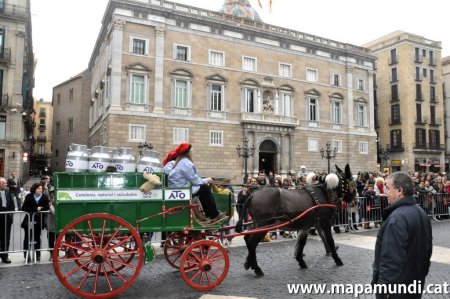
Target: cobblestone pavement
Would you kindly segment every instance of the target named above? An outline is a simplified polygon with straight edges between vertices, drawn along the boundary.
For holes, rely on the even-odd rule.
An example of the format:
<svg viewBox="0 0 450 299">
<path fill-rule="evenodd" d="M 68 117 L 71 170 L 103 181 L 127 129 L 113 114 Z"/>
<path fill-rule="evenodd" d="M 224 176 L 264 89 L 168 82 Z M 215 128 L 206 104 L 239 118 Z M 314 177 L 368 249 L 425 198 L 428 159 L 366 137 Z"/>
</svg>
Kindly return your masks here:
<svg viewBox="0 0 450 299">
<path fill-rule="evenodd" d="M 334 236 L 339 248 L 338 253 L 345 265 L 341 267 L 337 267 L 331 257 L 325 256 L 325 251 L 320 241 L 316 238 L 309 238 L 305 250 L 305 260 L 310 268 L 301 270 L 293 257 L 295 241 L 283 239 L 279 241 L 260 244 L 257 251 L 259 264 L 265 273 L 264 277 L 256 278 L 253 271 L 245 271 L 243 265 L 247 252 L 246 247 L 236 246 L 241 240 L 233 241 L 235 247 L 229 248 L 230 262 L 230 270 L 227 277 L 221 285 L 209 292 L 198 292 L 188 287 L 182 279 L 179 273 L 168 265 L 163 256 L 158 255 L 155 261 L 144 266 L 139 276 L 132 286 L 115 298 L 190 298 L 194 299 L 223 298 L 229 296 L 260 298 L 353 298 L 353 295 L 290 295 L 287 290 L 286 283 L 322 283 L 326 284 L 337 283 L 360 283 L 365 284 L 371 281 L 371 266 L 373 259 L 373 241 L 377 231 L 371 230 L 353 234 L 343 233 Z M 47 263 L 38 265 L 0 268 L 0 298 L 76 298 L 60 284 L 54 273 L 52 265 Z M 450 222 L 433 223 L 433 230 L 435 249 L 435 254 L 450 249 Z M 449 282 L 450 264 L 448 260 L 433 261 L 426 283 L 440 283 Z M 422 298 L 449 298 L 449 294 L 445 295 L 426 295 Z M 368 295 L 359 298 L 373 298 Z"/>
</svg>

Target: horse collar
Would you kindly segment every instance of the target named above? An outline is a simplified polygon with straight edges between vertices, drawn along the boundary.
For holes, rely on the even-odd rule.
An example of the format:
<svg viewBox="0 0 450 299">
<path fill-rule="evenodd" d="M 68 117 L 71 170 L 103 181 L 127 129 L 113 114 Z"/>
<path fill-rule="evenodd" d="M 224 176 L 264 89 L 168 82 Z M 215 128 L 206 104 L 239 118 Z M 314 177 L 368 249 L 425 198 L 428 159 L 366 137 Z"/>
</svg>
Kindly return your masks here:
<svg viewBox="0 0 450 299">
<path fill-rule="evenodd" d="M 307 192 L 312 198 L 315 204 L 316 205 L 320 205 L 320 204 L 311 186 L 305 186 L 305 188 L 304 188 Z"/>
</svg>

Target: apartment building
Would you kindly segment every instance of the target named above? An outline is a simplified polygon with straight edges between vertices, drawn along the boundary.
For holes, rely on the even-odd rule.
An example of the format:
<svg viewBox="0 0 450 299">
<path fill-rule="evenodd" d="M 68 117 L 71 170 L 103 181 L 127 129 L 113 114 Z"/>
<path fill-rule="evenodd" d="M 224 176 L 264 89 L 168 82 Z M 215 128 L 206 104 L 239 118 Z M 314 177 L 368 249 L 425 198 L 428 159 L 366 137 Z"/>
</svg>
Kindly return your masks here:
<svg viewBox="0 0 450 299">
<path fill-rule="evenodd" d="M 369 43 L 363 46 L 371 49 L 372 53 L 377 57 L 375 90 L 375 106 L 376 122 L 379 144 L 380 162 L 394 171 L 398 170 L 411 171 L 443 171 L 445 166 L 444 127 L 444 100 L 442 96 L 442 81 L 441 42 L 433 41 L 421 36 L 401 31 L 396 31 Z"/>
<path fill-rule="evenodd" d="M 30 158 L 30 168 L 33 174 L 50 172 L 50 164 L 52 153 L 52 131 L 53 109 L 51 102 L 45 102 L 42 98 L 38 101 L 35 101 L 34 109 L 36 113 L 35 118 L 34 130 L 32 144 L 32 148 Z"/>
<path fill-rule="evenodd" d="M 365 48 L 265 23 L 259 19 L 247 1 L 227 1 L 215 11 L 159 0 L 137 1 L 111 0 L 106 9 L 99 34 L 88 67 L 92 75 L 90 87 L 89 146 L 131 147 L 137 150 L 138 143 L 147 141 L 163 156 L 181 142 L 193 143 L 194 160 L 201 175 L 231 178 L 239 182 L 245 169 L 243 159 L 238 156 L 236 149 L 247 137 L 249 146 L 255 146 L 254 155 L 248 159 L 248 172 L 253 176 L 261 169 L 286 175 L 290 172 L 298 172 L 300 165 L 306 165 L 309 170 L 327 170 L 327 160 L 322 158 L 320 151 L 329 140 L 338 153 L 333 161 L 339 165 L 349 163 L 354 171 L 376 169 L 376 136 L 374 123 L 373 76 L 374 56 Z M 236 5 L 243 9 L 231 9 L 230 5 Z"/>
<path fill-rule="evenodd" d="M 442 58 L 442 70 L 443 92 L 443 100 L 445 108 L 445 137 L 446 151 L 445 160 L 446 172 L 450 172 L 449 164 L 450 154 L 450 56 Z"/>
<path fill-rule="evenodd" d="M 52 103 L 53 115 L 52 135 L 53 137 L 52 144 L 51 171 L 65 171 L 65 161 L 69 146 L 73 143 L 89 145 L 89 109 L 91 105 L 90 90 L 90 72 L 86 70 L 81 73 L 61 83 L 53 88 L 53 96 Z"/>
<path fill-rule="evenodd" d="M 29 159 L 32 137 L 32 126 L 34 114 L 32 92 L 34 85 L 34 61 L 32 41 L 32 32 L 30 6 L 30 0 L 0 0 L 0 177 L 9 176 L 11 172 L 16 172 L 19 176 L 27 178 L 29 171 Z"/>
</svg>

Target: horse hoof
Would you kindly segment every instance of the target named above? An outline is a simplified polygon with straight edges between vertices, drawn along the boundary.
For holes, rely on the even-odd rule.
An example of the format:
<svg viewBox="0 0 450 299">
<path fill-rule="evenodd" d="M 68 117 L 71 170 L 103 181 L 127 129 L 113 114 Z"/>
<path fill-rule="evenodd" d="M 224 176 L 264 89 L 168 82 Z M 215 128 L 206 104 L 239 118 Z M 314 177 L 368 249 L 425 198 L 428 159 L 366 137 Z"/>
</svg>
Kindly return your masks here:
<svg viewBox="0 0 450 299">
<path fill-rule="evenodd" d="M 244 265 L 245 270 L 249 270 L 250 267 L 248 262 L 245 262 Z"/>
<path fill-rule="evenodd" d="M 344 265 L 342 261 L 340 259 L 336 261 L 336 265 L 339 266 L 343 266 Z"/>
<path fill-rule="evenodd" d="M 300 268 L 305 269 L 309 268 L 308 267 L 305 262 L 299 262 L 299 264 Z"/>
<path fill-rule="evenodd" d="M 260 269 L 256 269 L 255 272 L 256 275 L 259 279 L 259 277 L 263 277 L 264 276 L 264 272 Z"/>
</svg>

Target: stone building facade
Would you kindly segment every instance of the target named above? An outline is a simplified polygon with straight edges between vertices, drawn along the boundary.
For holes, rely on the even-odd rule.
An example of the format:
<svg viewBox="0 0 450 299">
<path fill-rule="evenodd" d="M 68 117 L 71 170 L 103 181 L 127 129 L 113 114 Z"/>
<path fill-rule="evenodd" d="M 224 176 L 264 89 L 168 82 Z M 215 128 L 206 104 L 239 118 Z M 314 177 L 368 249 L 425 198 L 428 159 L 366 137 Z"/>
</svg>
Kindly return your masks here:
<svg viewBox="0 0 450 299">
<path fill-rule="evenodd" d="M 86 69 L 85 71 L 61 83 L 53 88 L 53 96 L 52 100 L 53 116 L 52 129 L 51 168 L 52 171 L 64 171 L 67 152 L 69 147 L 72 143 L 88 145 L 89 141 L 89 108 L 91 104 L 90 93 L 90 72 Z"/>
<path fill-rule="evenodd" d="M 400 31 L 396 31 L 363 46 L 370 48 L 373 54 L 377 56 L 376 79 L 376 109 L 380 151 L 389 153 L 382 162 L 393 170 L 416 171 L 431 171 L 438 172 L 444 170 L 445 137 L 444 132 L 444 107 L 442 95 L 442 81 L 441 42 L 430 40 L 422 36 Z"/>
<path fill-rule="evenodd" d="M 11 172 L 16 172 L 19 177 L 27 178 L 29 173 L 29 158 L 33 130 L 32 126 L 34 114 L 32 92 L 34 85 L 34 63 L 30 6 L 30 0 L 12 0 L 8 1 L 0 1 L 0 176 L 9 176 Z"/>
<path fill-rule="evenodd" d="M 320 150 L 329 140 L 338 151 L 334 162 L 340 165 L 349 162 L 354 172 L 376 169 L 376 137 L 373 113 L 373 67 L 375 59 L 368 49 L 272 25 L 253 19 L 211 11 L 166 1 L 130 1 L 112 0 L 108 4 L 99 36 L 89 63 L 89 69 L 92 73 L 89 124 L 89 145 L 136 147 L 140 142 L 147 141 L 164 157 L 170 149 L 185 141 L 192 143 L 195 161 L 200 174 L 206 176 L 227 177 L 239 182 L 244 171 L 243 160 L 237 156 L 236 148 L 246 137 L 256 150 L 248 162 L 249 174 L 254 175 L 261 169 L 286 175 L 290 172 L 298 172 L 300 165 L 306 165 L 309 170 L 326 170 L 327 160 L 321 157 Z"/>
<path fill-rule="evenodd" d="M 445 136 L 446 152 L 445 156 L 446 172 L 450 172 L 449 164 L 450 156 L 450 56 L 442 58 L 442 70 L 443 92 L 443 100 L 445 108 Z"/>
<path fill-rule="evenodd" d="M 45 102 L 42 98 L 38 101 L 35 101 L 34 109 L 36 113 L 34 119 L 35 123 L 33 135 L 32 148 L 30 156 L 30 170 L 32 170 L 33 174 L 42 173 L 47 173 L 50 169 L 50 164 L 52 153 L 52 131 L 53 109 L 51 102 Z"/>
</svg>

